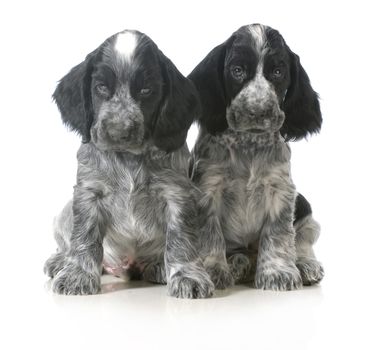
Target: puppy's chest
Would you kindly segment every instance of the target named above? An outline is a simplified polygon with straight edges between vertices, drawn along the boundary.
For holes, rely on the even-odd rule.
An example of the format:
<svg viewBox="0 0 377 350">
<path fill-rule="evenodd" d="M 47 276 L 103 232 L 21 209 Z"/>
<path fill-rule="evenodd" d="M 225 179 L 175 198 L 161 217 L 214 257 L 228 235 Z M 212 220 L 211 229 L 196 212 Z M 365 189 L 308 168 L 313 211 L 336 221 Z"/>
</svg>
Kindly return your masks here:
<svg viewBox="0 0 377 350">
<path fill-rule="evenodd" d="M 150 170 L 141 164 L 126 164 L 115 162 L 108 162 L 105 167 L 94 170 L 94 180 L 93 186 L 98 194 L 98 203 L 105 218 L 107 228 L 111 233 L 122 235 L 124 239 L 136 240 L 146 240 L 155 233 L 161 230 L 160 228 L 161 216 L 157 212 L 161 207 L 158 203 L 158 194 L 155 192 L 150 184 L 151 180 Z"/>
<path fill-rule="evenodd" d="M 145 236 L 144 239 L 161 230 L 161 212 L 163 208 L 158 199 L 159 195 L 150 184 L 148 176 L 139 174 L 140 178 L 134 174 L 130 174 L 127 180 L 118 184 L 108 196 L 106 200 L 108 207 L 110 218 L 110 223 L 114 230 L 126 236 L 138 237 Z"/>
<path fill-rule="evenodd" d="M 233 241 L 242 246 L 247 246 L 252 242 L 258 239 L 258 235 L 264 221 L 263 209 L 262 208 L 264 199 L 267 195 L 267 191 L 266 186 L 258 181 L 255 182 L 250 170 L 248 174 L 242 177 L 231 177 L 225 181 L 224 188 L 222 192 L 221 219 L 221 224 L 224 235 L 227 241 Z"/>
<path fill-rule="evenodd" d="M 163 206 L 158 201 L 158 196 L 153 196 L 153 190 L 147 185 L 135 186 L 129 193 L 125 192 L 113 193 L 111 200 L 111 223 L 115 230 L 125 235 L 130 235 L 139 237 L 142 235 L 150 236 L 154 232 L 161 230 Z"/>
<path fill-rule="evenodd" d="M 163 227 L 163 206 L 158 200 L 158 195 L 148 183 L 146 177 L 141 180 L 136 177 L 132 183 L 124 183 L 120 182 L 107 197 L 106 201 L 108 208 L 108 223 L 104 243 L 105 261 L 110 267 L 121 266 L 126 261 L 131 265 L 135 263 L 140 265 L 139 268 L 142 269 L 142 265 L 148 261 L 156 259 L 161 253 L 165 244 L 165 237 Z"/>
<path fill-rule="evenodd" d="M 282 163 L 269 164 L 266 159 L 260 158 L 248 163 L 248 167 L 233 167 L 229 172 L 229 177 L 225 178 L 222 196 L 221 224 L 225 238 L 229 242 L 246 247 L 258 240 L 261 231 L 267 219 L 275 209 L 279 210 L 280 202 L 286 190 L 286 185 L 289 180 L 289 173 L 287 165 Z"/>
</svg>

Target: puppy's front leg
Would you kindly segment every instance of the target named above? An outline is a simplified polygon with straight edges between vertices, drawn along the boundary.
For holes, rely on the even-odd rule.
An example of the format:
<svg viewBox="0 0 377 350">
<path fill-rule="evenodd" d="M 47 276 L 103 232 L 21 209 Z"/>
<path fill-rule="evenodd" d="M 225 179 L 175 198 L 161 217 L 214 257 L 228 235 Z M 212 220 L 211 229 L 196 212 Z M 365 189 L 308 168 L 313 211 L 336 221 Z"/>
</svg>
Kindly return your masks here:
<svg viewBox="0 0 377 350">
<path fill-rule="evenodd" d="M 54 292 L 61 294 L 94 294 L 100 292 L 100 280 L 103 256 L 103 249 L 102 245 L 104 228 L 103 227 L 103 217 L 101 214 L 99 200 L 99 194 L 89 189 L 78 186 L 75 186 L 72 208 L 73 212 L 73 227 L 72 234 L 70 238 L 70 246 L 66 256 L 64 268 L 56 274 L 52 286 Z"/>
<path fill-rule="evenodd" d="M 295 236 L 295 232 L 293 228 L 293 206 L 295 195 L 293 184 L 286 184 L 278 186 L 282 184 L 274 184 L 266 189 L 268 191 L 270 200 L 266 200 L 267 213 L 260 237 L 255 284 L 256 288 L 274 290 L 293 290 L 302 287 L 302 281 L 299 270 L 296 266 Z M 279 188 L 284 190 L 279 191 Z"/>
<path fill-rule="evenodd" d="M 184 192 L 180 186 L 174 189 L 171 184 L 166 198 L 167 216 L 168 220 L 167 225 L 167 229 L 165 259 L 165 264 L 167 277 L 168 293 L 169 295 L 181 298 L 203 298 L 210 297 L 214 290 L 214 286 L 209 276 L 203 267 L 202 262 L 198 253 L 198 247 L 197 232 L 198 228 L 196 202 L 189 190 Z"/>
<path fill-rule="evenodd" d="M 205 268 L 211 277 L 211 279 L 217 289 L 224 289 L 234 285 L 234 279 L 229 268 L 226 257 L 226 243 L 223 235 L 219 218 L 217 214 L 216 204 L 214 199 L 211 195 L 206 195 L 201 199 L 200 206 L 201 215 L 203 220 L 201 226 L 201 233 L 199 239 L 200 252 L 203 258 Z"/>
</svg>

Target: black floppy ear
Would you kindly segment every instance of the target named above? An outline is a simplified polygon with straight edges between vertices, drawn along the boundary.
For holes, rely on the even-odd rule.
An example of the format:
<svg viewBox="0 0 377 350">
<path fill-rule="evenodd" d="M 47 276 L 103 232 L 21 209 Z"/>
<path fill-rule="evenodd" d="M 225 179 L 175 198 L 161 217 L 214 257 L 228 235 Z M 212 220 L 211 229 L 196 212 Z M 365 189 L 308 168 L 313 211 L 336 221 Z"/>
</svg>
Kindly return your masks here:
<svg viewBox="0 0 377 350">
<path fill-rule="evenodd" d="M 84 61 L 70 70 L 70 72 L 61 79 L 53 95 L 53 97 L 59 109 L 64 124 L 68 125 L 70 129 L 79 133 L 82 137 L 82 142 L 86 143 L 90 141 L 90 129 L 93 119 L 93 112 L 91 94 L 91 78 L 93 70 L 93 63 L 98 51 L 98 49 L 88 55 Z"/>
<path fill-rule="evenodd" d="M 322 124 L 322 118 L 318 96 L 311 86 L 309 77 L 300 63 L 299 56 L 294 53 L 288 48 L 290 59 L 290 70 L 291 80 L 290 85 L 287 91 L 283 105 L 283 109 L 286 117 L 285 121 L 281 130 L 281 134 L 288 140 L 298 140 L 311 134 L 319 132 Z"/>
<path fill-rule="evenodd" d="M 188 77 L 194 84 L 198 91 L 201 104 L 202 112 L 199 118 L 200 125 L 207 131 L 212 134 L 224 131 L 228 126 L 226 119 L 226 100 L 224 82 L 224 65 L 227 48 L 228 40 L 226 42 L 214 48 L 194 69 L 189 75 Z"/>
<path fill-rule="evenodd" d="M 164 94 L 162 103 L 154 126 L 153 137 L 154 144 L 159 148 L 168 152 L 173 151 L 181 147 L 185 143 L 188 130 L 197 114 L 199 114 L 200 106 L 196 90 L 193 84 L 181 74 L 172 62 L 160 51 L 159 56 L 164 83 Z"/>
</svg>

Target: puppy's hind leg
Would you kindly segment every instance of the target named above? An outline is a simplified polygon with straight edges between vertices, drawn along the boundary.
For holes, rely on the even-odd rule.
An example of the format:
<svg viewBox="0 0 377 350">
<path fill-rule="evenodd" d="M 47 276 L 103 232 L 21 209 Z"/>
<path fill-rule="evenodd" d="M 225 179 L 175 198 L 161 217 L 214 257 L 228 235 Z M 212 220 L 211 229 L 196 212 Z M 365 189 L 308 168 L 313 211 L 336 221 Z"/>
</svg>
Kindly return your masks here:
<svg viewBox="0 0 377 350">
<path fill-rule="evenodd" d="M 162 284 L 166 284 L 167 282 L 165 265 L 164 261 L 160 261 L 162 262 L 151 263 L 146 266 L 143 271 L 143 279 L 149 282 L 153 283 Z"/>
<path fill-rule="evenodd" d="M 238 252 L 234 253 L 228 256 L 227 260 L 229 267 L 231 273 L 234 279 L 235 284 L 240 283 L 247 283 L 253 281 L 255 276 L 257 260 L 257 256 L 258 252 L 257 251 L 245 250 L 246 251 Z"/>
<path fill-rule="evenodd" d="M 297 258 L 296 265 L 300 271 L 304 286 L 305 285 L 312 285 L 320 282 L 324 276 L 324 271 L 321 263 L 316 258 L 313 247 L 320 234 L 320 225 L 313 219 L 310 205 L 304 197 L 300 193 L 296 200 L 296 206 L 294 228 L 296 232 L 296 250 Z"/>
</svg>

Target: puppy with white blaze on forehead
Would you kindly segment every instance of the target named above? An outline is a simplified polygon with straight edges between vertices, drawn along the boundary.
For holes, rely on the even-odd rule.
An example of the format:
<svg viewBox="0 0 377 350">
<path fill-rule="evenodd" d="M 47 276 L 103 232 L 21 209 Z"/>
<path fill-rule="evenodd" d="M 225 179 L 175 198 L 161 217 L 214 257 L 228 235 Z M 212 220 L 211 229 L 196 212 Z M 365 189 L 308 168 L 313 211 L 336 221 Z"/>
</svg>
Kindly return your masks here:
<svg viewBox="0 0 377 350">
<path fill-rule="evenodd" d="M 139 32 L 127 30 L 112 36 L 86 57 L 85 61 L 73 68 L 59 83 L 53 96 L 59 108 L 64 123 L 82 136 L 83 142 L 77 153 L 78 164 L 77 179 L 72 200 L 65 207 L 55 221 L 55 235 L 58 245 L 57 252 L 45 263 L 45 273 L 53 279 L 52 286 L 54 292 L 62 294 L 94 294 L 101 290 L 100 277 L 103 269 L 116 276 L 126 279 L 142 279 L 156 283 L 167 283 L 169 295 L 182 298 L 203 298 L 211 296 L 214 286 L 204 268 L 197 251 L 198 217 L 196 199 L 199 193 L 188 177 L 188 161 L 190 155 L 185 141 L 188 129 L 199 109 L 199 100 L 193 84 L 184 77 L 148 36 Z"/>
<path fill-rule="evenodd" d="M 291 51 L 278 31 L 263 25 L 255 24 L 241 27 L 226 41 L 213 49 L 193 71 L 189 76 L 198 90 L 203 112 L 198 120 L 200 130 L 198 139 L 193 151 L 191 169 L 193 180 L 203 192 L 200 204 L 201 217 L 205 218 L 202 223 L 201 243 L 205 266 L 217 288 L 226 288 L 236 282 L 254 281 L 256 288 L 278 290 L 291 290 L 319 282 L 323 277 L 323 268 L 314 255 L 313 246 L 319 235 L 319 224 L 312 218 L 310 205 L 304 197 L 297 193 L 291 178 L 290 165 L 290 149 L 287 141 L 298 139 L 319 131 L 322 121 L 318 97 L 312 88 L 309 79 L 296 54 Z"/>
</svg>

